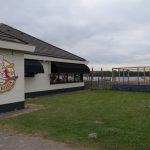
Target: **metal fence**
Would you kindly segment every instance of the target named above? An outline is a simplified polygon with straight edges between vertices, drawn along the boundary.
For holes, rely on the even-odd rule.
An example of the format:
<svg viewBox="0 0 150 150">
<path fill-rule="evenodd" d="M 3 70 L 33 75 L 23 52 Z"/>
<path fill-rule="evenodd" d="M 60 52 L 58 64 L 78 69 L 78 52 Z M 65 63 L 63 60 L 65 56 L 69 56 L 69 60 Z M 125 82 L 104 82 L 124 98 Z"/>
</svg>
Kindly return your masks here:
<svg viewBox="0 0 150 150">
<path fill-rule="evenodd" d="M 85 88 L 88 89 L 112 89 L 112 82 L 108 80 L 97 80 L 99 81 L 91 80 L 92 81 L 87 80 L 89 81 L 85 81 Z"/>
</svg>

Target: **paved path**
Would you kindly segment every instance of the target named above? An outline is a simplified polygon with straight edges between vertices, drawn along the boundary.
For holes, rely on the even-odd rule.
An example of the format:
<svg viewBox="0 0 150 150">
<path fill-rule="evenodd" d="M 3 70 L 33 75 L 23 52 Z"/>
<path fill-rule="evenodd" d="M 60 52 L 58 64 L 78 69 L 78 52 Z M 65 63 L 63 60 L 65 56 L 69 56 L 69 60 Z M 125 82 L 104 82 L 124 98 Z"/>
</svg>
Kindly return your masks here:
<svg viewBox="0 0 150 150">
<path fill-rule="evenodd" d="M 33 137 L 28 135 L 18 134 L 12 133 L 2 129 L 0 129 L 0 150 L 71 150 L 70 148 L 65 145 L 60 143 L 50 142 L 42 139 L 38 137 Z"/>
</svg>

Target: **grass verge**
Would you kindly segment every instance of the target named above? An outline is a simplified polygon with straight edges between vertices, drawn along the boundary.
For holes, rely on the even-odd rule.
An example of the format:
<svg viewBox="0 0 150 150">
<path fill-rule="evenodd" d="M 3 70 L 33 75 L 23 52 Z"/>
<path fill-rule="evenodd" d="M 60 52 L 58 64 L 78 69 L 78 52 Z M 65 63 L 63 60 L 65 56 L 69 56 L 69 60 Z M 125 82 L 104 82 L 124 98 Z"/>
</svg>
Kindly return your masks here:
<svg viewBox="0 0 150 150">
<path fill-rule="evenodd" d="M 9 126 L 20 132 L 28 133 L 33 134 L 37 134 L 45 138 L 49 139 L 63 142 L 75 146 L 79 146 L 90 147 L 94 149 L 98 149 L 121 150 L 150 150 L 150 93 L 138 92 L 109 91 L 101 90 L 93 90 L 91 91 L 82 91 L 78 92 L 38 98 L 28 101 L 28 103 L 44 105 L 47 106 L 46 109 L 26 114 L 21 115 L 14 118 L 0 120 L 0 126 Z"/>
</svg>

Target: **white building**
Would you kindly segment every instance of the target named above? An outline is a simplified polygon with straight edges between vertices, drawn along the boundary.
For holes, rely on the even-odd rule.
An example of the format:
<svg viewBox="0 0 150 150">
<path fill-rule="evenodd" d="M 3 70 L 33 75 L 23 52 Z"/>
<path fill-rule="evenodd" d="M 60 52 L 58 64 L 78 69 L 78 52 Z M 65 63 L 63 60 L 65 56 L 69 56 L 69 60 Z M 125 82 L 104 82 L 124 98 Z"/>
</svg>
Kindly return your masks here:
<svg viewBox="0 0 150 150">
<path fill-rule="evenodd" d="M 38 39 L 32 36 L 22 32 L 9 26 L 4 24 L 0 24 L 0 112 L 4 112 L 16 109 L 20 109 L 24 108 L 24 99 L 26 98 L 52 94 L 55 93 L 65 92 L 69 91 L 80 90 L 84 88 L 83 74 L 89 73 L 89 68 L 86 66 L 87 62 L 86 60 L 80 57 L 59 48 Z"/>
</svg>

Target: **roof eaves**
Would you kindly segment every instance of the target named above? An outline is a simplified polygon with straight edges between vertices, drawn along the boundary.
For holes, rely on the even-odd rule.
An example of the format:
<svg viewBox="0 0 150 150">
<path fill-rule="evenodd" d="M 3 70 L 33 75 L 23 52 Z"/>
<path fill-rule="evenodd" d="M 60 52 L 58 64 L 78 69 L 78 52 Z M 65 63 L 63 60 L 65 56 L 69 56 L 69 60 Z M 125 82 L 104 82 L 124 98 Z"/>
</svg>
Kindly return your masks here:
<svg viewBox="0 0 150 150">
<path fill-rule="evenodd" d="M 82 61 L 80 62 L 85 61 L 83 62 L 88 61 L 84 59 L 80 60 L 68 58 L 57 57 L 55 56 L 45 54 L 36 52 L 32 53 L 33 52 L 26 52 L 26 54 L 36 55 L 50 57 L 64 59 L 68 59 L 66 60 L 70 59 L 69 60 Z"/>
<path fill-rule="evenodd" d="M 35 37 L 31 35 L 21 31 L 17 29 L 3 23 L 0 23 L 0 27 L 3 26 L 7 27 L 21 33 L 22 34 L 24 34 L 33 38 L 42 42 L 43 43 L 47 44 L 53 47 L 65 52 L 74 56 L 78 58 L 79 59 L 71 59 L 74 60 L 79 60 L 80 58 L 80 61 L 88 61 L 83 58 L 74 54 L 72 54 L 72 53 L 62 49 L 51 44 L 42 40 Z M 21 39 L 15 36 L 14 37 L 26 43 L 26 44 L 30 44 L 28 43 L 25 41 L 24 41 Z M 39 53 L 38 54 L 42 55 L 46 56 L 44 55 L 51 57 L 53 57 L 47 54 L 43 54 Z M 34 53 L 36 53 L 35 51 Z M 60 56 L 59 58 L 61 58 Z M 68 59 L 67 57 L 66 59 Z"/>
</svg>

